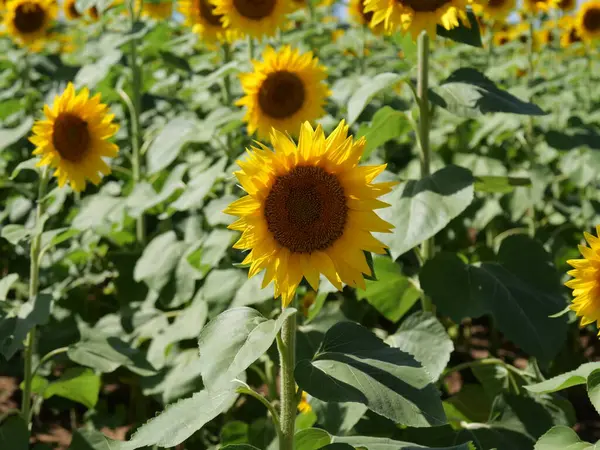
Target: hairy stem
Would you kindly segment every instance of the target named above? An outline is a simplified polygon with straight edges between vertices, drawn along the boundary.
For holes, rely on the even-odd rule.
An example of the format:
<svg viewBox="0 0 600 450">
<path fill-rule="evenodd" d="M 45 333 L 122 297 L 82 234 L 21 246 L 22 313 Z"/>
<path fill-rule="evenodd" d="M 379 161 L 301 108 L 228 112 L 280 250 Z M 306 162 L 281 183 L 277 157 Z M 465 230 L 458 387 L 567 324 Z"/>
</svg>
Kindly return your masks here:
<svg viewBox="0 0 600 450">
<path fill-rule="evenodd" d="M 295 422 L 297 405 L 295 380 L 294 377 L 295 353 L 296 316 L 293 314 L 286 318 L 277 340 L 280 357 L 281 373 L 280 372 L 281 392 L 281 408 L 280 413 L 281 435 L 279 445 L 280 450 L 294 450 L 294 442 Z"/>
</svg>

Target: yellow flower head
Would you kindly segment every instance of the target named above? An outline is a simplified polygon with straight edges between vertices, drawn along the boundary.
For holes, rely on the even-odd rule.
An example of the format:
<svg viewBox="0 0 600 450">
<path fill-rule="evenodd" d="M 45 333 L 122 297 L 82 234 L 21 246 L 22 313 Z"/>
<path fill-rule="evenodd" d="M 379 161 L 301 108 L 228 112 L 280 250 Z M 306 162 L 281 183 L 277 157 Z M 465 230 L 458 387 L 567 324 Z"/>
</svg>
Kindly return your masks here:
<svg viewBox="0 0 600 450">
<path fill-rule="evenodd" d="M 577 25 L 579 32 L 579 34 L 584 41 L 591 41 L 600 38 L 600 0 L 594 0 L 586 2 L 582 5 L 577 16 Z"/>
<path fill-rule="evenodd" d="M 230 29 L 225 29 L 222 20 L 223 16 L 215 13 L 215 7 L 207 0 L 182 0 L 180 3 L 180 11 L 184 17 L 186 25 L 191 26 L 193 31 L 201 36 L 202 40 L 210 44 L 218 42 L 227 42 L 231 43 L 240 37 L 240 34 Z"/>
<path fill-rule="evenodd" d="M 494 46 L 499 47 L 504 45 L 510 42 L 511 38 L 510 32 L 506 31 L 494 31 L 493 39 L 494 45 Z"/>
<path fill-rule="evenodd" d="M 384 27 L 383 22 L 371 27 L 371 24 L 374 13 L 365 11 L 365 0 L 351 0 L 348 6 L 349 15 L 356 24 L 370 26 L 373 33 L 376 34 L 382 34 L 384 31 Z"/>
<path fill-rule="evenodd" d="M 244 35 L 248 35 L 257 38 L 261 38 L 264 36 L 272 36 L 276 33 L 277 29 L 283 27 L 286 22 L 286 15 L 293 10 L 293 6 L 289 0 L 210 0 L 215 7 L 214 14 L 223 16 L 222 18 L 223 24 L 226 28 L 230 28 Z"/>
<path fill-rule="evenodd" d="M 308 401 L 308 397 L 306 393 L 303 390 L 302 394 L 301 399 L 298 405 L 298 410 L 302 413 L 307 413 L 313 410 L 312 409 L 312 408 Z"/>
<path fill-rule="evenodd" d="M 250 278 L 265 269 L 263 288 L 274 281 L 275 297 L 281 296 L 283 307 L 289 305 L 303 276 L 314 290 L 318 291 L 320 274 L 324 274 L 334 286 L 341 290 L 343 283 L 365 289 L 363 274 L 372 275 L 364 251 L 385 254 L 385 245 L 372 236 L 371 232 L 390 232 L 393 226 L 379 217 L 373 210 L 389 206 L 377 198 L 391 191 L 395 182 L 373 183 L 374 179 L 385 170 L 386 165 L 358 166 L 366 143 L 364 137 L 355 142 L 348 134 L 349 127 L 342 121 L 327 138 L 319 125 L 315 131 L 307 121 L 300 128 L 298 146 L 286 135 L 274 129 L 271 134 L 272 151 L 262 144 L 250 149 L 246 159 L 238 162 L 241 170 L 235 173 L 242 187 L 248 195 L 232 203 L 224 212 L 240 217 L 229 228 L 243 233 L 234 248 L 250 251 L 242 263 L 250 265 Z"/>
<path fill-rule="evenodd" d="M 76 4 L 77 0 L 65 0 L 63 4 L 63 10 L 65 15 L 68 20 L 75 20 L 81 18 L 83 14 L 79 12 L 77 8 L 76 9 Z"/>
<path fill-rule="evenodd" d="M 38 166 L 48 165 L 55 169 L 54 174 L 61 188 L 68 180 L 73 190 L 78 192 L 84 190 L 88 180 L 97 185 L 101 180 L 100 174 L 106 175 L 112 172 L 103 158 L 111 158 L 117 155 L 118 147 L 107 140 L 118 131 L 118 126 L 113 123 L 114 115 L 109 113 L 107 105 L 100 103 L 100 93 L 90 98 L 88 89 L 84 88 L 80 93 L 76 94 L 73 84 L 69 83 L 62 95 L 55 97 L 52 107 L 45 105 L 44 110 L 46 118 L 35 123 L 33 127 L 33 135 L 29 140 L 37 147 L 32 154 L 41 156 Z"/>
<path fill-rule="evenodd" d="M 581 317 L 581 326 L 583 327 L 594 322 L 600 324 L 600 239 L 584 231 L 584 236 L 590 247 L 579 245 L 578 247 L 584 259 L 567 260 L 567 263 L 575 268 L 567 273 L 574 278 L 564 284 L 573 290 L 572 294 L 574 298 L 570 307 L 577 315 Z M 600 236 L 600 226 L 596 226 L 596 231 Z"/>
<path fill-rule="evenodd" d="M 511 41 L 516 41 L 520 42 L 524 46 L 529 46 L 531 39 L 531 32 L 529 24 L 524 22 L 517 25 L 511 28 L 508 33 Z M 533 38 L 533 49 L 537 51 L 540 46 L 539 34 L 534 33 Z"/>
<path fill-rule="evenodd" d="M 476 13 L 483 16 L 487 21 L 498 21 L 496 20 L 504 21 L 509 14 L 516 8 L 516 0 L 474 0 L 473 9 Z"/>
<path fill-rule="evenodd" d="M 236 105 L 245 106 L 247 110 L 244 120 L 248 123 L 248 133 L 253 134 L 256 130 L 260 139 L 268 137 L 272 128 L 295 135 L 303 122 L 316 120 L 324 114 L 323 106 L 330 93 L 325 82 L 326 78 L 326 69 L 311 52 L 302 54 L 289 46 L 285 46 L 278 52 L 268 46 L 263 53 L 263 61 L 252 61 L 254 72 L 240 74 L 242 87 L 246 95 L 238 101 Z"/>
<path fill-rule="evenodd" d="M 93 6 L 87 10 L 88 17 L 93 21 L 97 21 L 99 20 L 101 15 L 100 12 L 96 6 Z"/>
<path fill-rule="evenodd" d="M 36 41 L 44 38 L 53 21 L 57 18 L 58 8 L 54 0 L 12 0 L 6 3 L 6 11 L 3 20 L 6 32 L 22 45 L 31 45 Z"/>
<path fill-rule="evenodd" d="M 547 12 L 552 8 L 554 4 L 554 0 L 523 0 L 523 6 L 526 12 L 530 13 L 535 14 L 542 12 Z"/>
<path fill-rule="evenodd" d="M 154 19 L 165 20 L 171 18 L 173 11 L 173 0 L 168 0 L 156 1 L 144 0 L 142 6 L 142 10 L 141 12 L 142 16 L 147 17 Z M 136 0 L 138 10 L 140 4 L 143 0 Z"/>
<path fill-rule="evenodd" d="M 399 29 L 410 32 L 414 39 L 424 29 L 431 36 L 435 36 L 437 23 L 449 30 L 460 25 L 459 21 L 469 24 L 466 14 L 466 7 L 470 0 L 365 0 L 365 12 L 373 12 L 373 17 L 370 24 L 374 26 L 383 23 L 386 33 L 391 33 Z"/>
<path fill-rule="evenodd" d="M 562 10 L 564 12 L 570 12 L 574 10 L 576 8 L 577 4 L 577 0 L 554 0 L 553 6 L 554 8 Z"/>
<path fill-rule="evenodd" d="M 560 30 L 556 21 L 549 21 L 544 24 L 544 28 L 536 32 L 536 41 L 544 45 L 548 46 L 552 46 L 557 44 L 558 40 L 557 30 Z"/>
<path fill-rule="evenodd" d="M 582 41 L 576 21 L 570 16 L 564 16 L 559 22 L 560 30 L 561 28 L 560 44 L 562 48 L 567 48 L 574 44 L 582 42 Z"/>
</svg>

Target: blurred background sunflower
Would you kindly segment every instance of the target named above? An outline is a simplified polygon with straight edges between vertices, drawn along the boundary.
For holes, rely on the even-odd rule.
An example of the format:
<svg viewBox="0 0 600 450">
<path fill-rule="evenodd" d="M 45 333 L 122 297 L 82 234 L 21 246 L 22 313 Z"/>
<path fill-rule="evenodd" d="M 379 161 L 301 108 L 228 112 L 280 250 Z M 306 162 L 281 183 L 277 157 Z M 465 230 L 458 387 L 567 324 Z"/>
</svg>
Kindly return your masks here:
<svg viewBox="0 0 600 450">
<path fill-rule="evenodd" d="M 63 5 L 63 10 L 65 17 L 69 20 L 76 20 L 82 17 L 83 14 L 78 10 L 76 6 L 77 0 L 64 0 Z"/>
<path fill-rule="evenodd" d="M 257 38 L 261 38 L 265 36 L 273 36 L 286 22 L 286 15 L 293 10 L 290 0 L 212 0 L 212 3 L 215 7 L 214 14 L 222 16 L 223 25 L 227 28 L 230 28 L 244 35 L 248 35 Z"/>
<path fill-rule="evenodd" d="M 173 14 L 173 0 L 136 0 L 138 11 L 141 5 L 141 16 L 152 18 L 152 19 L 163 20 L 171 18 Z"/>
<path fill-rule="evenodd" d="M 600 1 L 596 0 L 586 2 L 582 5 L 577 16 L 577 25 L 579 34 L 583 40 L 588 41 L 596 40 L 600 38 Z"/>
<path fill-rule="evenodd" d="M 472 6 L 475 13 L 482 15 L 486 21 L 490 22 L 503 21 L 516 9 L 517 4 L 517 0 L 475 0 Z"/>
<path fill-rule="evenodd" d="M 6 32 L 17 42 L 24 45 L 29 45 L 38 40 L 44 39 L 48 30 L 58 15 L 58 6 L 54 0 L 12 0 L 7 3 L 4 19 L 4 24 Z"/>
</svg>

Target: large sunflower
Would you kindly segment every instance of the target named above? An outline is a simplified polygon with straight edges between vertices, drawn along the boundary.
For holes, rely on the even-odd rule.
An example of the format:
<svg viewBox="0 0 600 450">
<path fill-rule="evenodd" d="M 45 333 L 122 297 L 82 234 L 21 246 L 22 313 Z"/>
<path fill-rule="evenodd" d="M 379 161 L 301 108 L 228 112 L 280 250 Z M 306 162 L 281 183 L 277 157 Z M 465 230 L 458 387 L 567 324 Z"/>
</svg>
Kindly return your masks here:
<svg viewBox="0 0 600 450">
<path fill-rule="evenodd" d="M 179 9 L 185 19 L 185 24 L 191 27 L 193 31 L 201 36 L 204 41 L 208 43 L 223 42 L 232 42 L 239 36 L 231 30 L 226 30 L 223 25 L 222 20 L 222 15 L 215 14 L 215 7 L 207 0 L 182 0 L 179 4 Z"/>
<path fill-rule="evenodd" d="M 37 121 L 33 128 L 34 135 L 29 139 L 36 147 L 33 153 L 42 157 L 37 166 L 48 165 L 56 169 L 54 173 L 61 188 L 68 180 L 73 190 L 78 192 L 84 189 L 88 180 L 97 185 L 101 180 L 100 174 L 107 175 L 111 170 L 103 158 L 114 157 L 118 154 L 118 147 L 107 140 L 117 132 L 118 126 L 113 123 L 114 115 L 109 113 L 107 105 L 100 103 L 100 93 L 89 99 L 89 90 L 85 87 L 78 95 L 70 82 L 62 95 L 55 97 L 53 105 L 44 107 L 45 119 Z"/>
<path fill-rule="evenodd" d="M 271 135 L 272 151 L 264 145 L 251 148 L 245 161 L 238 161 L 241 170 L 235 173 L 241 185 L 248 195 L 232 203 L 224 212 L 240 217 L 229 228 L 243 232 L 241 238 L 233 247 L 250 251 L 243 263 L 250 265 L 250 278 L 264 269 L 263 287 L 274 281 L 275 297 L 281 296 L 284 308 L 290 303 L 303 276 L 314 290 L 318 290 L 320 274 L 324 274 L 334 286 L 341 290 L 343 283 L 364 288 L 363 274 L 372 274 L 363 251 L 385 254 L 385 246 L 372 236 L 371 232 L 390 232 L 393 226 L 380 218 L 373 210 L 388 206 L 376 198 L 391 191 L 394 182 L 373 183 L 374 179 L 385 169 L 386 165 L 358 167 L 365 144 L 364 137 L 355 142 L 352 136 L 348 137 L 348 126 L 343 122 L 326 138 L 320 126 L 315 130 L 307 123 L 302 124 L 297 146 L 289 137 L 274 129 Z"/>
<path fill-rule="evenodd" d="M 487 21 L 504 21 L 509 14 L 516 8 L 516 0 L 475 0 L 473 4 L 473 9 L 477 14 L 481 14 Z"/>
<path fill-rule="evenodd" d="M 583 40 L 590 41 L 600 38 L 600 0 L 587 1 L 582 5 L 577 16 L 577 25 L 579 33 Z"/>
<path fill-rule="evenodd" d="M 314 121 L 324 114 L 323 106 L 330 93 L 325 82 L 326 78 L 326 69 L 311 52 L 301 54 L 287 45 L 277 52 L 270 46 L 263 52 L 263 61 L 252 61 L 254 72 L 240 74 L 242 87 L 246 95 L 237 102 L 237 105 L 248 107 L 244 120 L 248 123 L 248 133 L 252 134 L 257 130 L 259 138 L 267 138 L 272 128 L 295 135 L 304 121 Z"/>
<path fill-rule="evenodd" d="M 13 37 L 20 43 L 25 45 L 29 45 L 40 39 L 44 38 L 53 21 L 57 18 L 58 8 L 54 0 L 12 0 L 7 2 L 4 20 L 4 25 L 7 33 Z"/>
<path fill-rule="evenodd" d="M 584 236 L 590 247 L 579 245 L 579 249 L 584 259 L 569 260 L 566 262 L 574 268 L 567 273 L 574 278 L 564 284 L 573 290 L 572 294 L 574 298 L 570 307 L 578 316 L 582 317 L 581 322 L 582 327 L 595 322 L 600 324 L 600 239 L 584 231 Z M 596 226 L 596 231 L 600 236 L 600 226 Z"/>
<path fill-rule="evenodd" d="M 223 24 L 226 28 L 230 28 L 242 34 L 258 38 L 265 36 L 273 36 L 277 30 L 286 24 L 286 14 L 294 9 L 290 0 L 210 0 L 215 6 L 214 14 L 223 16 L 222 18 Z"/>
<path fill-rule="evenodd" d="M 362 25 L 369 26 L 374 34 L 379 34 L 383 33 L 384 29 L 383 22 L 371 27 L 371 24 L 374 13 L 365 11 L 365 0 L 351 0 L 348 6 L 348 11 L 350 16 L 355 23 Z"/>
<path fill-rule="evenodd" d="M 448 30 L 459 26 L 459 21 L 469 24 L 466 14 L 466 7 L 470 0 L 365 0 L 365 12 L 373 12 L 372 26 L 383 23 L 386 32 L 391 33 L 398 29 L 402 29 L 411 33 L 414 38 L 424 29 L 431 36 L 435 36 L 438 23 Z"/>
<path fill-rule="evenodd" d="M 160 20 L 165 20 L 171 18 L 173 11 L 173 0 L 160 0 L 156 1 L 144 0 L 136 0 L 138 10 L 141 3 L 141 12 L 142 16 Z"/>
<path fill-rule="evenodd" d="M 75 20 L 81 18 L 83 14 L 79 12 L 77 8 L 76 9 L 76 4 L 77 0 L 65 0 L 63 3 L 63 9 L 65 16 L 68 20 Z"/>
</svg>

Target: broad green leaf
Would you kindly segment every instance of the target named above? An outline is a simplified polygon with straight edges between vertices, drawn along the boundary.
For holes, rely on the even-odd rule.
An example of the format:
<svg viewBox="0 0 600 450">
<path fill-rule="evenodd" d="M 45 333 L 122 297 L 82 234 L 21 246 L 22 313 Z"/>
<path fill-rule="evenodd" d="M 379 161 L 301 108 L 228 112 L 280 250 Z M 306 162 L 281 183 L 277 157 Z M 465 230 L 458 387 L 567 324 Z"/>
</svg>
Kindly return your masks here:
<svg viewBox="0 0 600 450">
<path fill-rule="evenodd" d="M 206 195 L 210 192 L 215 182 L 223 175 L 223 171 L 227 160 L 226 158 L 222 158 L 205 171 L 193 177 L 189 183 L 187 188 L 182 194 L 170 207 L 176 210 L 181 211 L 200 208 Z"/>
<path fill-rule="evenodd" d="M 218 390 L 214 391 L 206 389 L 196 393 L 191 397 L 168 406 L 163 412 L 140 427 L 122 447 L 123 450 L 131 450 L 146 446 L 174 447 L 183 442 L 208 422 L 229 409 L 238 397 L 236 390 L 238 383 L 230 380 L 229 385 L 221 384 Z"/>
<path fill-rule="evenodd" d="M 14 128 L 10 128 L 0 129 L 0 152 L 18 141 L 30 132 L 34 121 L 32 117 L 26 117 L 20 125 Z"/>
<path fill-rule="evenodd" d="M 33 300 L 22 304 L 19 308 L 15 315 L 4 319 L 0 322 L 0 352 L 8 361 L 23 346 L 23 342 L 29 332 L 33 327 L 46 324 L 50 316 L 50 311 L 52 300 L 52 296 L 45 293 L 40 293 Z"/>
<path fill-rule="evenodd" d="M 168 231 L 154 238 L 147 246 L 136 264 L 133 276 L 135 281 L 139 282 L 143 281 L 152 289 L 158 292 L 167 284 L 180 258 L 185 245 L 183 242 L 179 242 L 174 231 Z"/>
<path fill-rule="evenodd" d="M 244 271 L 237 269 L 226 269 L 222 270 L 212 270 L 206 277 L 204 283 L 201 289 L 204 298 L 209 304 L 214 303 L 222 303 L 227 304 L 236 294 L 241 287 L 247 279 L 247 275 Z"/>
<path fill-rule="evenodd" d="M 323 401 L 330 402 L 355 402 L 364 404 L 375 412 L 395 422 L 409 426 L 422 427 L 445 424 L 446 421 L 438 391 L 430 382 L 430 376 L 412 356 L 398 349 L 391 348 L 364 327 L 351 322 L 342 322 L 334 325 L 326 334 L 319 350 L 312 360 L 300 360 L 296 366 L 295 375 L 298 385 L 309 394 Z"/>
<path fill-rule="evenodd" d="M 6 300 L 8 293 L 14 284 L 18 279 L 20 275 L 14 273 L 4 276 L 0 281 L 0 301 Z"/>
<path fill-rule="evenodd" d="M 472 68 L 461 68 L 454 72 L 436 88 L 430 90 L 430 98 L 431 102 L 459 116 L 466 117 L 478 117 L 484 114 L 501 112 L 524 115 L 543 115 L 547 114 L 535 104 L 523 101 L 508 92 L 498 88 L 490 79 L 480 72 Z"/>
<path fill-rule="evenodd" d="M 220 440 L 222 445 L 233 444 L 242 444 L 248 442 L 248 424 L 244 422 L 236 420 L 234 420 L 226 423 L 222 428 L 220 432 Z"/>
<path fill-rule="evenodd" d="M 450 356 L 454 349 L 453 343 L 447 333 L 445 328 L 433 314 L 425 312 L 417 312 L 408 317 L 403 321 L 395 334 L 388 337 L 386 341 L 392 347 L 397 348 L 414 356 L 416 360 L 420 362 L 430 375 L 432 382 L 436 382 L 439 378 L 450 360 Z"/>
<path fill-rule="evenodd" d="M 395 73 L 380 73 L 363 84 L 349 99 L 347 107 L 347 119 L 348 125 L 352 125 L 358 118 L 361 113 L 373 97 L 391 86 L 403 78 L 403 76 Z"/>
<path fill-rule="evenodd" d="M 534 450 L 593 450 L 597 447 L 592 444 L 582 441 L 574 430 L 565 426 L 558 426 L 551 429 L 539 439 L 535 445 Z"/>
<path fill-rule="evenodd" d="M 587 384 L 588 388 L 588 394 L 591 385 L 593 397 L 597 396 L 598 372 L 600 369 L 600 362 L 591 362 L 583 364 L 578 368 L 572 371 L 568 372 L 562 374 L 536 384 L 526 386 L 527 390 L 534 393 L 550 393 L 560 391 L 578 385 Z M 592 401 L 596 407 L 595 399 Z"/>
<path fill-rule="evenodd" d="M 18 164 L 13 171 L 10 177 L 11 180 L 15 179 L 21 171 L 25 170 L 29 170 L 38 172 L 37 163 L 41 160 L 37 157 L 29 159 Z"/>
<path fill-rule="evenodd" d="M 67 369 L 59 379 L 50 383 L 46 388 L 43 395 L 47 399 L 55 395 L 69 399 L 82 404 L 91 410 L 97 403 L 101 384 L 100 377 L 90 369 L 77 367 Z"/>
<path fill-rule="evenodd" d="M 564 318 L 552 319 L 548 317 L 563 308 L 564 304 L 560 291 L 558 275 L 551 264 L 549 256 L 538 243 L 524 236 L 513 236 L 504 240 L 500 249 L 498 262 L 488 262 L 477 265 L 467 265 L 458 256 L 445 253 L 438 254 L 434 259 L 427 262 L 420 273 L 421 288 L 431 297 L 441 313 L 450 317 L 457 323 L 466 317 L 479 317 L 485 314 L 491 314 L 499 330 L 509 339 L 529 354 L 535 356 L 544 361 L 550 361 L 560 349 L 565 339 L 566 325 Z"/>
<path fill-rule="evenodd" d="M 403 54 L 403 58 L 412 64 L 415 64 L 417 60 L 417 44 L 409 33 L 394 33 L 391 37 L 395 43 L 401 50 Z"/>
<path fill-rule="evenodd" d="M 509 193 L 513 191 L 515 187 L 522 186 L 531 186 L 531 180 L 527 178 L 519 177 L 489 176 L 475 176 L 475 190 L 479 192 L 496 193 Z"/>
<path fill-rule="evenodd" d="M 87 87 L 92 89 L 105 78 L 113 67 L 122 57 L 122 51 L 115 49 L 110 50 L 95 62 L 86 65 L 81 68 L 75 77 L 74 83 L 77 88 Z M 100 2 L 104 2 L 106 0 L 97 0 Z M 78 3 L 83 0 L 77 0 Z"/>
<path fill-rule="evenodd" d="M 345 443 L 351 445 L 356 448 L 363 448 L 367 450 L 405 450 L 432 449 L 434 448 L 418 445 L 413 443 L 398 441 L 387 438 L 364 436 L 355 436 L 341 437 L 335 436 L 331 438 L 333 443 Z M 435 450 L 473 450 L 469 443 L 454 446 L 441 448 L 436 446 Z"/>
<path fill-rule="evenodd" d="M 210 270 L 217 266 L 226 253 L 236 233 L 225 229 L 215 228 L 202 243 L 201 247 L 187 255 L 187 262 L 200 272 L 199 278 L 203 278 Z"/>
<path fill-rule="evenodd" d="M 101 194 L 88 197 L 82 204 L 81 208 L 71 224 L 73 228 L 83 230 L 96 228 L 116 222 L 121 222 L 124 211 L 125 200 L 119 197 Z"/>
<path fill-rule="evenodd" d="M 240 307 L 228 310 L 218 316 L 202 329 L 198 342 L 200 356 L 205 364 L 202 369 L 202 378 L 207 387 L 216 389 L 221 383 L 228 383 L 246 369 L 269 349 L 286 318 L 296 313 L 294 308 L 286 308 L 277 320 L 268 320 L 257 311 L 247 307 Z M 228 335 L 227 339 L 223 339 L 223 330 L 227 330 Z"/>
<path fill-rule="evenodd" d="M 82 340 L 70 346 L 67 353 L 68 357 L 73 361 L 77 363 L 97 370 L 104 373 L 108 373 L 112 372 L 122 365 L 133 372 L 143 376 L 153 375 L 156 371 L 145 358 L 141 351 L 133 348 L 119 338 L 112 336 L 106 336 L 96 331 L 82 331 Z"/>
<path fill-rule="evenodd" d="M 151 144 L 146 154 L 146 159 L 148 171 L 148 175 L 152 175 L 166 168 L 176 159 L 184 145 L 193 139 L 194 132 L 197 128 L 198 124 L 196 120 L 185 117 L 175 117 L 168 122 Z"/>
<path fill-rule="evenodd" d="M 597 369 L 588 375 L 587 382 L 587 391 L 591 402 L 598 413 L 600 413 L 600 369 Z"/>
<path fill-rule="evenodd" d="M 236 293 L 231 304 L 232 307 L 246 306 L 261 303 L 274 297 L 274 288 L 272 284 L 263 289 L 262 286 L 262 277 L 256 276 L 248 279 L 245 273 L 245 280 Z"/>
<path fill-rule="evenodd" d="M 396 226 L 391 234 L 378 234 L 379 239 L 389 246 L 391 254 L 394 259 L 413 248 L 440 231 L 471 204 L 474 194 L 473 177 L 468 170 L 455 166 L 448 166 L 421 180 L 410 180 L 395 188 L 393 192 L 383 198 L 391 207 L 383 209 L 378 213 L 381 217 Z"/>
<path fill-rule="evenodd" d="M 2 227 L 1 229 L 0 236 L 6 240 L 13 245 L 17 244 L 21 241 L 26 239 L 30 237 L 33 231 L 32 229 L 26 228 L 22 225 L 14 224 L 10 224 Z"/>
<path fill-rule="evenodd" d="M 385 106 L 376 112 L 369 126 L 361 126 L 357 134 L 357 138 L 364 136 L 366 140 L 366 143 L 363 155 L 363 159 L 368 158 L 372 151 L 378 147 L 380 147 L 389 141 L 405 134 L 411 130 L 411 126 L 404 113 L 396 110 L 388 106 Z"/>
<path fill-rule="evenodd" d="M 102 432 L 92 429 L 81 428 L 74 431 L 73 438 L 68 450 L 124 450 L 123 447 L 124 442 L 114 440 L 105 436 Z"/>
<path fill-rule="evenodd" d="M 27 424 L 20 415 L 10 415 L 3 420 L 0 424 L 0 448 L 8 450 L 29 450 L 29 441 L 30 433 Z"/>
<path fill-rule="evenodd" d="M 416 303 L 420 297 L 420 292 L 402 272 L 401 267 L 391 259 L 387 257 L 377 257 L 373 259 L 375 273 L 377 277 L 377 281 L 366 281 L 366 291 L 357 290 L 357 297 L 360 299 L 365 299 L 379 311 L 384 317 L 393 322 L 399 321 L 411 308 Z"/>
<path fill-rule="evenodd" d="M 444 405 L 448 419 L 451 423 L 455 418 L 460 423 L 461 421 L 485 423 L 489 417 L 492 403 L 485 393 L 484 388 L 478 384 L 464 384 L 459 392 L 445 401 Z"/>
<path fill-rule="evenodd" d="M 192 68 L 187 60 L 169 51 L 160 50 L 159 53 L 164 62 L 168 65 L 186 72 L 191 72 Z"/>
<path fill-rule="evenodd" d="M 479 25 L 478 21 L 474 13 L 468 9 L 467 14 L 469 23 L 468 26 L 464 24 L 459 20 L 459 25 L 449 30 L 440 25 L 437 25 L 437 35 L 441 36 L 459 43 L 466 44 L 475 47 L 481 48 L 483 47 Z"/>
<path fill-rule="evenodd" d="M 294 437 L 295 445 L 295 450 L 317 450 L 330 443 L 331 443 L 331 437 L 329 433 L 322 429 L 312 428 L 297 431 Z"/>
</svg>

